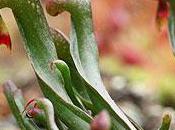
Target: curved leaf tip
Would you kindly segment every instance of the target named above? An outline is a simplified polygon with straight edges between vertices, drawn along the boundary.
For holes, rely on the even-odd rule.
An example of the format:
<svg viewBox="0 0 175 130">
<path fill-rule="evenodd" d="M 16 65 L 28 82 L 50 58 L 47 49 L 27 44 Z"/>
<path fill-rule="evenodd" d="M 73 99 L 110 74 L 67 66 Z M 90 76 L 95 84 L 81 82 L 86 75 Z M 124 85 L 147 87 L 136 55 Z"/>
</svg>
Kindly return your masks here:
<svg viewBox="0 0 175 130">
<path fill-rule="evenodd" d="M 172 117 L 171 116 L 171 115 L 167 113 L 163 116 L 162 121 L 162 123 L 160 129 L 158 130 L 169 130 L 171 122 Z"/>
</svg>

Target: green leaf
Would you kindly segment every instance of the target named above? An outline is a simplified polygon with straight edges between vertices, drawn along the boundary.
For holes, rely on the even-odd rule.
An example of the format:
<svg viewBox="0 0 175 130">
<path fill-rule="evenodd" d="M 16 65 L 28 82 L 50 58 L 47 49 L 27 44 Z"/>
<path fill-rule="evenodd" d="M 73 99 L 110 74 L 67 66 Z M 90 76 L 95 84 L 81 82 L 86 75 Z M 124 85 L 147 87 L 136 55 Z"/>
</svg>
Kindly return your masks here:
<svg viewBox="0 0 175 130">
<path fill-rule="evenodd" d="M 88 7 L 88 3 L 83 2 L 86 3 L 78 6 L 84 7 L 83 9 L 84 11 L 80 10 L 82 9 L 81 7 L 79 11 L 75 11 L 78 13 L 72 12 L 71 11 L 72 16 L 72 20 L 74 25 L 72 29 L 71 38 L 71 53 L 76 66 L 78 70 L 78 71 L 87 83 L 87 87 L 89 95 L 96 109 L 96 113 L 104 109 L 107 109 L 113 117 L 112 120 L 112 125 L 113 123 L 112 129 L 117 129 L 121 130 L 124 129 L 128 129 L 135 130 L 135 128 L 131 123 L 126 116 L 114 102 L 109 95 L 106 90 L 102 82 L 98 65 L 98 52 L 92 27 L 92 21 L 90 9 L 85 9 Z M 113 120 L 115 119 L 116 121 Z"/>
<path fill-rule="evenodd" d="M 72 57 L 70 53 L 70 42 L 66 36 L 61 32 L 59 30 L 51 29 L 51 32 L 54 42 L 57 52 L 58 58 L 64 61 L 68 64 L 70 71 L 71 76 L 71 80 L 73 84 L 72 87 L 73 85 L 74 90 L 76 90 L 75 94 L 79 97 L 85 107 L 89 110 L 91 110 L 95 111 L 94 108 L 94 107 L 89 97 L 88 93 L 86 89 L 86 82 L 81 76 L 78 72 L 73 61 Z"/>
<path fill-rule="evenodd" d="M 22 115 L 22 111 L 24 110 L 24 100 L 21 94 L 21 92 L 15 85 L 12 81 L 7 81 L 7 82 L 3 84 L 4 93 L 5 95 L 11 110 L 14 115 L 14 117 L 15 117 L 18 124 L 21 130 L 40 130 L 38 129 L 34 126 L 31 125 L 33 124 L 30 124 L 28 120 L 23 116 L 25 115 Z"/>
<path fill-rule="evenodd" d="M 75 89 L 79 95 L 78 96 L 82 99 L 89 104 L 90 102 L 91 104 L 91 102 L 86 89 L 85 86 L 86 83 L 84 81 L 81 76 L 78 72 L 73 61 L 72 57 L 70 53 L 70 44 L 69 46 L 70 42 L 69 40 L 61 31 L 57 30 L 51 29 L 51 33 L 53 38 L 57 53 L 58 58 L 66 62 L 66 64 L 68 64 L 71 74 L 72 84 Z"/>
<path fill-rule="evenodd" d="M 76 96 L 75 92 L 73 91 L 73 87 L 71 81 L 70 71 L 69 68 L 65 62 L 61 60 L 57 60 L 52 63 L 56 66 L 56 67 L 61 73 L 63 77 L 64 81 L 65 88 L 69 96 L 74 104 L 80 108 L 84 109 L 83 108 L 82 104 L 81 104 Z"/>
<path fill-rule="evenodd" d="M 73 130 L 88 130 L 89 128 L 89 124 L 91 121 L 91 117 L 89 116 L 80 109 L 74 106 L 67 103 L 62 99 L 53 91 L 48 87 L 41 83 L 43 83 L 40 79 L 39 81 L 43 88 L 44 94 L 45 92 L 46 97 L 50 99 L 52 103 L 55 108 L 56 117 L 57 115 L 61 121 L 67 126 Z"/>
<path fill-rule="evenodd" d="M 113 116 L 112 120 L 113 124 L 113 129 L 120 129 L 118 130 L 125 129 L 130 129 L 134 130 L 136 129 L 129 120 L 126 116 L 114 102 L 110 97 L 105 88 L 101 79 L 100 73 L 98 65 L 98 52 L 92 27 L 92 17 L 90 5 L 90 1 L 88 0 L 73 0 L 67 1 L 63 3 L 59 3 L 59 0 L 58 1 L 58 8 L 59 6 L 62 10 L 63 6 L 67 12 L 68 10 L 71 14 L 72 24 L 72 30 L 70 38 L 70 48 L 71 54 L 77 70 L 82 77 L 85 83 L 86 88 L 95 108 L 95 114 L 96 114 L 105 108 L 106 109 L 110 112 L 111 116 Z"/>
<path fill-rule="evenodd" d="M 163 117 L 161 127 L 160 126 L 159 130 L 169 130 L 171 122 L 171 115 L 167 114 L 166 113 Z"/>
</svg>

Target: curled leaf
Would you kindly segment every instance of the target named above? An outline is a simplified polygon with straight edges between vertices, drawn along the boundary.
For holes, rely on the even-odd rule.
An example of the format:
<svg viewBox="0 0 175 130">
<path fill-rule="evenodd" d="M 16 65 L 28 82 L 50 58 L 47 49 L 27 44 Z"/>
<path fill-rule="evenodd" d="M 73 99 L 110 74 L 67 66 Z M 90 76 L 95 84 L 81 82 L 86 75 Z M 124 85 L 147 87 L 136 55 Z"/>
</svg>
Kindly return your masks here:
<svg viewBox="0 0 175 130">
<path fill-rule="evenodd" d="M 90 103 L 91 105 L 91 102 L 86 89 L 85 87 L 85 83 L 86 84 L 81 76 L 78 72 L 75 66 L 74 62 L 70 53 L 70 42 L 68 38 L 60 31 L 59 30 L 51 29 L 51 33 L 53 38 L 57 53 L 59 59 L 60 59 L 64 61 L 65 61 L 68 66 L 70 70 L 72 84 L 74 88 L 74 89 L 77 93 L 79 98 L 83 99 L 83 103 L 85 103 L 85 102 L 89 104 Z"/>
<path fill-rule="evenodd" d="M 57 69 L 61 72 L 62 76 L 63 76 L 65 89 L 73 103 L 77 106 L 81 108 L 83 108 L 83 107 L 79 101 L 78 100 L 74 91 L 73 92 L 73 87 L 71 82 L 71 78 L 70 71 L 68 66 L 64 61 L 60 60 L 55 60 L 57 61 L 53 61 L 52 65 L 51 63 L 52 67 L 51 67 L 52 69 L 54 64 L 55 65 Z"/>
</svg>

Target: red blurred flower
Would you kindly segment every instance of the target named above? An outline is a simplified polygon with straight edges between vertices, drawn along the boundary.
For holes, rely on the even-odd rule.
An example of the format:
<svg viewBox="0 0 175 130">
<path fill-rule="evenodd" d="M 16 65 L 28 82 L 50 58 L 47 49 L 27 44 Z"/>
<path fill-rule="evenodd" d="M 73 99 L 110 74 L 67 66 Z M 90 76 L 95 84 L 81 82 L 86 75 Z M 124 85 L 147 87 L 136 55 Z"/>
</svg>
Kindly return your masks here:
<svg viewBox="0 0 175 130">
<path fill-rule="evenodd" d="M 158 24 L 159 29 L 161 29 L 161 28 L 167 21 L 169 14 L 169 4 L 168 0 L 158 0 L 158 6 L 156 18 L 157 26 Z"/>
<path fill-rule="evenodd" d="M 0 17 L 0 45 L 5 45 L 9 48 L 11 49 L 11 41 L 10 36 L 8 32 L 7 28 L 1 16 Z"/>
<path fill-rule="evenodd" d="M 0 33 L 0 45 L 3 44 L 10 48 L 11 50 L 11 40 L 9 34 L 6 34 Z"/>
<path fill-rule="evenodd" d="M 140 66 L 144 65 L 146 59 L 142 52 L 138 50 L 134 44 L 131 45 L 127 44 L 115 44 L 111 45 L 111 47 L 112 53 L 120 59 L 120 61 L 126 65 L 129 65 Z"/>
</svg>

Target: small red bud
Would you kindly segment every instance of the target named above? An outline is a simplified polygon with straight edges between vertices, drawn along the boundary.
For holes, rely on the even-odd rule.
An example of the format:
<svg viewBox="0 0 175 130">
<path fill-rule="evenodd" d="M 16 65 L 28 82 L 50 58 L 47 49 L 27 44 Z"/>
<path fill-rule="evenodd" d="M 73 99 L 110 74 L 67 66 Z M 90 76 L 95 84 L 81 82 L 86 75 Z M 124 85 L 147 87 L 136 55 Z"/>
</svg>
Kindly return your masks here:
<svg viewBox="0 0 175 130">
<path fill-rule="evenodd" d="M 42 113 L 43 111 L 39 108 L 37 104 L 37 100 L 36 99 L 32 99 L 25 105 L 23 113 L 25 112 L 27 117 L 29 118 L 33 118 L 38 115 Z"/>
<path fill-rule="evenodd" d="M 110 119 L 109 115 L 107 111 L 102 111 L 101 113 L 97 115 L 91 123 L 91 130 L 109 130 L 110 128 Z"/>
<path fill-rule="evenodd" d="M 29 109 L 26 113 L 26 116 L 30 118 L 33 118 L 38 115 L 42 113 L 43 111 L 41 109 L 37 108 L 31 108 L 33 109 Z"/>
<path fill-rule="evenodd" d="M 23 112 L 21 113 L 24 113 L 31 104 L 34 103 L 35 105 L 36 99 L 32 99 L 28 101 L 24 108 Z"/>
<path fill-rule="evenodd" d="M 158 7 L 157 11 L 156 20 L 158 27 L 161 28 L 164 24 L 164 22 L 165 24 L 167 20 L 169 15 L 169 4 L 168 0 L 159 0 L 158 3 Z"/>
<path fill-rule="evenodd" d="M 46 0 L 46 9 L 49 15 L 50 14 L 52 16 L 56 16 L 64 11 L 60 6 L 59 8 L 59 5 L 57 1 L 53 0 Z"/>
<path fill-rule="evenodd" d="M 0 45 L 3 44 L 7 46 L 7 47 L 11 49 L 11 40 L 9 34 L 0 34 Z"/>
</svg>

